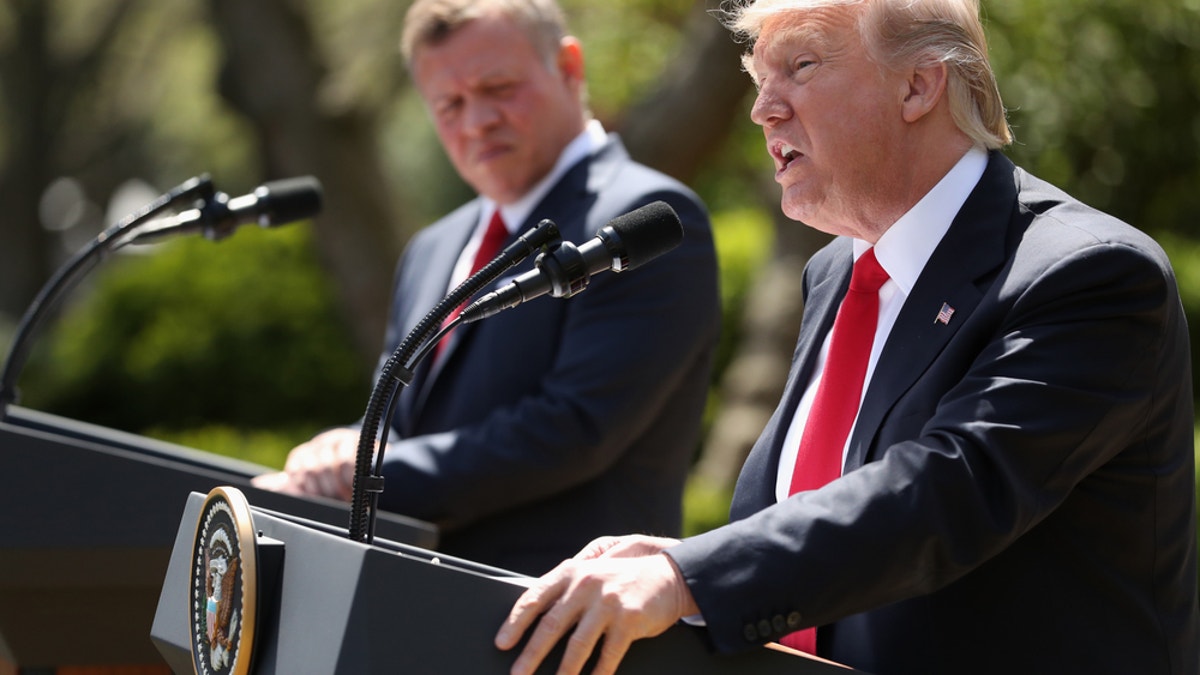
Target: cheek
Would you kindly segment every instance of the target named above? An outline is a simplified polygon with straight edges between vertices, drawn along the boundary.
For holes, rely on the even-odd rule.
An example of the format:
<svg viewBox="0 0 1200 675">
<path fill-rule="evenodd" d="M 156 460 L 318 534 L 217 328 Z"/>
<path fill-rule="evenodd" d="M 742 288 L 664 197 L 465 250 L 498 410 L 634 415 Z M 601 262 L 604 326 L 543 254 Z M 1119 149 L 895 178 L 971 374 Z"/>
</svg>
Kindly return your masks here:
<svg viewBox="0 0 1200 675">
<path fill-rule="evenodd" d="M 457 165 L 462 163 L 466 156 L 466 151 L 467 145 L 466 140 L 461 133 L 458 126 L 453 124 L 437 124 L 435 127 L 438 138 L 445 151 L 453 163 Z"/>
<path fill-rule="evenodd" d="M 527 98 L 518 98 L 504 103 L 499 109 L 505 126 L 521 135 L 529 135 L 542 128 L 546 123 L 547 111 L 555 109 L 546 104 L 540 106 L 537 101 L 532 101 Z"/>
<path fill-rule="evenodd" d="M 851 119 L 852 123 L 866 141 L 874 143 L 877 139 L 890 137 L 899 130 L 894 126 L 901 119 L 899 107 L 893 102 L 886 99 L 880 91 L 876 91 L 874 96 L 861 96 L 851 103 L 851 109 L 844 111 L 849 115 L 854 115 Z"/>
</svg>

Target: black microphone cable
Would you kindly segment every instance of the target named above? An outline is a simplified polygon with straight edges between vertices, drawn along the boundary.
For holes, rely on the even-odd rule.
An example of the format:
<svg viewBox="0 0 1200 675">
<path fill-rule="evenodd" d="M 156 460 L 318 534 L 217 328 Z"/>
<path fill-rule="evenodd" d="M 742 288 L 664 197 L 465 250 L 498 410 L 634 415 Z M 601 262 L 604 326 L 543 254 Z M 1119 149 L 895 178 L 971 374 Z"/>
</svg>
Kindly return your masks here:
<svg viewBox="0 0 1200 675">
<path fill-rule="evenodd" d="M 265 183 L 250 194 L 231 199 L 223 193 L 216 191 L 208 173 L 186 181 L 105 230 L 61 267 L 41 290 L 19 323 L 0 380 L 0 419 L 4 418 L 8 405 L 18 400 L 16 380 L 28 357 L 31 336 L 39 323 L 63 294 L 107 255 L 125 246 L 174 234 L 200 232 L 213 241 L 224 238 L 244 222 L 257 222 L 263 226 L 272 226 L 315 215 L 321 208 L 321 184 L 313 177 L 294 178 Z M 185 200 L 192 200 L 197 207 L 157 224 L 149 219 Z"/>
<path fill-rule="evenodd" d="M 152 217 L 184 200 L 209 200 L 215 193 L 210 176 L 204 174 L 188 180 L 103 231 L 87 245 L 60 267 L 41 289 L 23 316 L 15 332 L 0 378 L 0 420 L 5 417 L 8 406 L 18 400 L 16 381 L 28 357 L 31 337 L 43 318 L 66 291 L 72 287 L 107 255 L 119 249 L 131 240 L 126 236 Z"/>
<path fill-rule="evenodd" d="M 477 300 L 446 326 L 441 326 L 449 313 L 502 273 L 548 242 L 524 242 L 524 236 L 443 298 L 406 337 L 386 363 L 376 384 L 364 418 L 357 448 L 349 533 L 351 540 L 372 543 L 379 494 L 384 490 L 382 472 L 383 458 L 399 389 L 411 383 L 416 364 L 427 355 L 442 336 L 462 323 L 471 323 L 547 293 L 557 297 L 570 297 L 586 288 L 590 275 L 606 270 L 621 271 L 632 269 L 672 249 L 682 241 L 683 229 L 679 217 L 667 203 L 656 201 L 613 219 L 591 240 L 579 247 L 567 242 L 539 254 L 535 270 L 520 276 L 511 283 Z M 550 221 L 544 219 L 538 227 L 553 228 L 553 239 L 558 239 L 557 227 Z M 367 473 L 377 448 L 374 474 Z M 428 336 L 440 327 L 440 332 L 431 340 Z"/>
<path fill-rule="evenodd" d="M 438 332 L 445 319 L 452 311 L 506 271 L 524 260 L 532 253 L 560 241 L 559 229 L 551 220 L 542 220 L 507 247 L 495 258 L 457 286 L 423 317 L 404 339 L 385 363 L 375 384 L 364 416 L 357 447 L 348 532 L 350 539 L 370 544 L 373 540 L 379 495 L 383 490 L 382 465 L 390 424 L 397 402 L 400 388 L 411 383 L 415 367 L 429 352 L 436 341 L 428 339 L 434 332 L 439 337 L 458 324 L 457 320 Z M 374 455 L 376 459 L 373 474 L 371 460 Z"/>
</svg>

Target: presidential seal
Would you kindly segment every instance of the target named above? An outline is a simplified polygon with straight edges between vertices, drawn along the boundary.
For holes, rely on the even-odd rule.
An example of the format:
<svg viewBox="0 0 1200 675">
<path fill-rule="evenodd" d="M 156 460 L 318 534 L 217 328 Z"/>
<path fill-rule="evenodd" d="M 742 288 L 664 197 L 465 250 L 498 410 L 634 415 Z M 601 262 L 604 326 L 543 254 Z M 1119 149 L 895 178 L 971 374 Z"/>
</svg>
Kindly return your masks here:
<svg viewBox="0 0 1200 675">
<path fill-rule="evenodd" d="M 255 533 L 248 502 L 242 492 L 232 487 L 215 487 L 208 495 L 199 515 L 192 551 L 191 578 L 188 601 L 192 660 L 196 675 L 248 675 L 251 663 L 257 596 L 257 569 Z"/>
</svg>

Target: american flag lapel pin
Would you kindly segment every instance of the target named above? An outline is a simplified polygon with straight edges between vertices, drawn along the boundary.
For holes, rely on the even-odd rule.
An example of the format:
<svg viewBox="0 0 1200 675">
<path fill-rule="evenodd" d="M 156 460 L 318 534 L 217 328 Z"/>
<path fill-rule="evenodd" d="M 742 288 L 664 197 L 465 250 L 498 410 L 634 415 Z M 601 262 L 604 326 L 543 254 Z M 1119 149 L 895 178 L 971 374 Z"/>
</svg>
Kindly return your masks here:
<svg viewBox="0 0 1200 675">
<path fill-rule="evenodd" d="M 956 310 L 944 301 L 935 319 L 935 323 L 939 323 L 944 325 L 948 325 L 950 320 Z"/>
</svg>

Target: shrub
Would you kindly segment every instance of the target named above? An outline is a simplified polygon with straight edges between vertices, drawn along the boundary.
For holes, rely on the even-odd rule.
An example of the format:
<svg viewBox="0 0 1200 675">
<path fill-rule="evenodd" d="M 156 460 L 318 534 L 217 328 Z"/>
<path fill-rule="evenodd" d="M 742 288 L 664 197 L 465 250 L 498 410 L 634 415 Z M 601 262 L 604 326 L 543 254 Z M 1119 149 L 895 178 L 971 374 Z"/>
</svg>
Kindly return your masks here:
<svg viewBox="0 0 1200 675">
<path fill-rule="evenodd" d="M 301 428 L 308 430 L 351 421 L 361 414 L 369 394 L 369 367 L 354 351 L 349 333 L 335 308 L 331 284 L 317 263 L 309 228 L 297 226 L 268 232 L 251 228 L 217 244 L 199 238 L 176 240 L 147 255 L 122 255 L 94 274 L 86 302 L 73 302 L 36 350 L 22 385 L 24 405 L 140 434 L 151 427 L 162 433 L 213 425 L 243 428 Z"/>
</svg>

